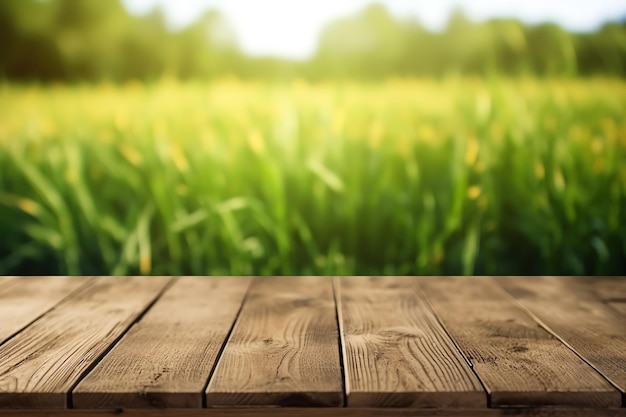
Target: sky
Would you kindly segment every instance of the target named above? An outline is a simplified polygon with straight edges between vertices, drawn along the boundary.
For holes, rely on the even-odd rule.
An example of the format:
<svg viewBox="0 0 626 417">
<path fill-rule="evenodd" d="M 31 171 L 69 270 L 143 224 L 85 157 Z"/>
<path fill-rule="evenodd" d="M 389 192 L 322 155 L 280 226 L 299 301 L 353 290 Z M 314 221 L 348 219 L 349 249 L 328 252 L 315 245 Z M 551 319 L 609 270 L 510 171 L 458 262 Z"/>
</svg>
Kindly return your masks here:
<svg viewBox="0 0 626 417">
<path fill-rule="evenodd" d="M 215 8 L 222 12 L 236 33 L 238 42 L 243 51 L 251 55 L 270 55 L 291 58 L 306 58 L 314 53 L 319 33 L 325 24 L 334 19 L 354 14 L 371 2 L 364 0 L 123 0 L 130 13 L 145 14 L 157 5 L 161 6 L 165 12 L 170 26 L 175 29 L 182 27 L 194 20 L 207 8 Z M 460 7 L 471 20 L 481 21 L 494 17 L 514 17 L 528 23 L 555 22 L 570 30 L 577 31 L 592 31 L 607 21 L 626 17 L 626 0 L 377 0 L 398 17 L 415 17 L 428 28 L 438 30 L 444 28 L 450 12 Z"/>
</svg>

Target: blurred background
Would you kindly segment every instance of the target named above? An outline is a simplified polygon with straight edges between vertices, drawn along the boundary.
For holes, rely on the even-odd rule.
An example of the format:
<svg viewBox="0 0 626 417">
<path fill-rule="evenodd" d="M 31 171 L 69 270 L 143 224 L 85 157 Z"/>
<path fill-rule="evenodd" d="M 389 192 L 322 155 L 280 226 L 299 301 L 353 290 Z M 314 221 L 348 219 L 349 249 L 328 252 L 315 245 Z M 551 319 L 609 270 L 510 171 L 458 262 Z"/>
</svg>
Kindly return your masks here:
<svg viewBox="0 0 626 417">
<path fill-rule="evenodd" d="M 430 4 L 408 0 L 320 2 L 229 0 L 1 0 L 0 11 L 0 275 L 54 274 L 271 275 L 410 275 L 439 274 L 542 275 L 626 274 L 626 6 L 622 0 L 597 0 L 593 2 L 545 1 L 448 0 Z"/>
<path fill-rule="evenodd" d="M 430 4 L 405 0 L 391 0 L 369 5 L 362 1 L 293 3 L 285 0 L 254 2 L 247 0 L 221 1 L 125 0 L 3 0 L 0 6 L 0 35 L 3 41 L 0 75 L 9 80 L 154 80 L 165 75 L 182 79 L 217 77 L 223 75 L 251 78 L 305 77 L 312 80 L 333 77 L 376 79 L 391 76 L 441 76 L 449 73 L 552 76 L 601 75 L 623 76 L 626 71 L 626 7 L 621 0 L 600 0 L 592 2 L 540 1 L 449 0 Z"/>
</svg>

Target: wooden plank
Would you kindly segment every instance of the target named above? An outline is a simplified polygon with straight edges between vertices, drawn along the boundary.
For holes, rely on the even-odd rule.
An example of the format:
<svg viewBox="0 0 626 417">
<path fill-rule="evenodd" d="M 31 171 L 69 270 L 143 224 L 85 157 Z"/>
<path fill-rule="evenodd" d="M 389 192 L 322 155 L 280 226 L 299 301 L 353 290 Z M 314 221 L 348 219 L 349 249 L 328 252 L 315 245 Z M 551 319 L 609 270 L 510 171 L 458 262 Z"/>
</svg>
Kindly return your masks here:
<svg viewBox="0 0 626 417">
<path fill-rule="evenodd" d="M 345 350 L 345 366 L 348 407 L 487 407 L 487 397 L 480 383 L 430 309 L 418 295 L 414 279 L 406 277 L 341 277 L 338 293 Z"/>
<path fill-rule="evenodd" d="M 509 277 L 497 281 L 508 291 L 545 326 L 603 374 L 608 379 L 624 394 L 626 390 L 626 320 L 619 312 L 604 302 L 601 293 L 606 298 L 620 296 L 616 291 L 616 283 L 599 280 L 595 283 L 588 279 L 561 277 L 535 277 L 529 278 Z M 603 285 L 607 286 L 604 290 L 600 289 Z"/>
<path fill-rule="evenodd" d="M 223 344 L 234 322 L 250 282 L 250 278 L 226 277 L 185 277 L 179 279 L 159 300 L 151 309 L 124 337 L 116 346 L 73 391 L 73 405 L 77 408 L 113 408 L 118 407 L 131 408 L 170 407 L 175 408 L 202 407 L 205 387 Z"/>
<path fill-rule="evenodd" d="M 338 332 L 331 279 L 327 277 L 258 277 L 253 283 L 231 335 L 207 389 L 207 406 L 224 406 L 228 405 L 247 406 L 253 405 L 270 406 L 340 406 L 343 401 L 342 377 L 340 367 Z"/>
<path fill-rule="evenodd" d="M 616 390 L 592 368 L 566 346 L 535 322 L 491 277 L 440 277 L 436 278 L 422 278 L 418 281 L 442 323 L 471 364 L 488 391 L 492 406 L 557 405 L 600 407 L 619 407 L 621 403 L 620 393 Z"/>
<path fill-rule="evenodd" d="M 572 277 L 578 284 L 584 286 L 584 292 L 592 292 L 598 299 L 607 304 L 624 316 L 626 316 L 626 277 Z M 578 294 L 582 294 L 579 290 Z"/>
<path fill-rule="evenodd" d="M 150 417 L 301 417 L 333 417 L 337 416 L 346 417 L 508 417 L 512 416 L 521 417 L 626 417 L 626 409 L 613 409 L 609 408 L 601 409 L 551 407 L 463 409 L 449 408 L 441 409 L 399 408 L 325 408 L 319 407 L 303 408 L 281 407 L 240 407 L 235 408 L 175 409 L 122 409 L 100 410 L 81 410 L 77 409 L 63 410 L 0 410 L 0 417 Z"/>
<path fill-rule="evenodd" d="M 13 276 L 0 276 L 0 294 L 6 287 L 7 289 L 10 284 L 10 283 L 14 281 L 15 277 Z"/>
<path fill-rule="evenodd" d="M 172 278 L 164 277 L 101 277 L 79 290 L 41 318 L 0 347 L 0 407 L 25 408 L 62 408 L 66 406 L 66 399 L 71 388 L 83 375 L 127 329 L 160 293 Z"/>
<path fill-rule="evenodd" d="M 0 291 L 0 345 L 13 335 L 27 326 L 56 305 L 82 285 L 87 283 L 89 279 L 84 277 L 22 277 L 12 279 L 11 284 L 6 287 L 4 291 Z"/>
<path fill-rule="evenodd" d="M 0 294 L 3 292 L 8 290 L 9 288 L 17 283 L 17 276 L 0 276 Z"/>
</svg>

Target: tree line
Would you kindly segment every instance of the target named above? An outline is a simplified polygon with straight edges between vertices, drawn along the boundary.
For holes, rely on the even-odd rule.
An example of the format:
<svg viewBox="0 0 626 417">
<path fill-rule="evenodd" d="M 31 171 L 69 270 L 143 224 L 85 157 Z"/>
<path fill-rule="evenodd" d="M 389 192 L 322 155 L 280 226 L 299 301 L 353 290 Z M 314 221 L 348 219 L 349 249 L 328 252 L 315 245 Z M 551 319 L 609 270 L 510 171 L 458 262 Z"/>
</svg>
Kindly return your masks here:
<svg viewBox="0 0 626 417">
<path fill-rule="evenodd" d="M 119 0 L 1 0 L 0 5 L 0 79 L 25 81 L 92 81 L 103 80 L 122 81 L 132 79 L 149 80 L 167 76 L 183 79 L 208 78 L 229 75 L 245 78 L 269 78 L 302 77 L 312 79 L 337 78 L 377 79 L 392 76 L 441 76 L 446 74 L 564 76 L 608 75 L 622 77 L 626 75 L 626 19 L 607 23 L 592 33 L 572 33 L 553 23 L 526 25 L 515 19 L 493 19 L 479 23 L 471 22 L 460 10 L 452 14 L 445 29 L 437 32 L 428 30 L 415 19 L 397 19 L 380 4 L 369 5 L 353 16 L 329 22 L 320 33 L 316 52 L 310 59 L 298 61 L 271 57 L 250 57 L 241 51 L 235 33 L 218 11 L 208 11 L 187 27 L 176 31 L 169 30 L 163 12 L 158 8 L 143 16 L 130 15 Z"/>
</svg>

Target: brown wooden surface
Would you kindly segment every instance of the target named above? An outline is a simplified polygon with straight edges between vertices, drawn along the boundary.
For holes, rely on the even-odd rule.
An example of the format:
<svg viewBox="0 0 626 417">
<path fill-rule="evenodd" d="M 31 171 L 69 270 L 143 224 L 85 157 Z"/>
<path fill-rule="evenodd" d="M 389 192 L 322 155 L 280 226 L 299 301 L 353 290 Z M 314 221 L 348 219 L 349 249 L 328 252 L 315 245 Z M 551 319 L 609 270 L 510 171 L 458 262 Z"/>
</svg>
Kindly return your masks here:
<svg viewBox="0 0 626 417">
<path fill-rule="evenodd" d="M 11 282 L 13 282 L 13 281 L 15 277 L 13 276 L 0 276 L 0 293 L 6 288 L 8 287 Z"/>
<path fill-rule="evenodd" d="M 414 280 L 400 277 L 342 277 L 339 281 L 338 302 L 341 307 L 344 339 L 348 407 L 487 407 L 487 397 L 480 383 L 439 323 L 429 307 L 418 297 Z"/>
<path fill-rule="evenodd" d="M 622 395 L 625 375 L 626 277 L 495 277 L 181 277 L 0 277 L 0 337 L 0 383 L 0 417 L 120 416 L 325 416 L 508 416 L 626 416 Z M 481 386 L 488 388 L 488 402 Z M 63 410 L 66 405 L 80 409 Z"/>
<path fill-rule="evenodd" d="M 277 407 L 243 407 L 241 408 L 168 409 L 123 409 L 101 410 L 39 410 L 35 411 L 19 410 L 0 410 L 0 417 L 222 417 L 348 417 L 509 417 L 513 416 L 522 417 L 622 417 L 626 416 L 626 409 L 601 409 L 549 407 L 541 408 L 518 408 L 462 409 L 448 408 L 444 409 L 396 408 L 337 408 L 313 407 L 309 408 Z"/>
<path fill-rule="evenodd" d="M 626 391 L 626 318 L 605 302 L 608 299 L 621 299 L 621 295 L 616 290 L 616 282 L 602 290 L 598 290 L 598 283 L 576 278 L 554 277 L 512 277 L 499 279 L 499 283 L 506 289 L 526 308 L 542 322 L 547 328 L 597 369 L 623 393 Z"/>
<path fill-rule="evenodd" d="M 73 391 L 73 403 L 76 408 L 133 408 L 168 407 L 173 408 L 202 407 L 204 391 L 208 378 L 238 312 L 251 278 L 225 277 L 185 277 L 179 279 L 159 300 L 140 322 L 133 327 L 117 345 Z"/>
<path fill-rule="evenodd" d="M 66 406 L 67 393 L 89 368 L 148 306 L 171 279 L 167 277 L 101 277 L 82 288 L 23 331 L 0 346 L 0 407 L 43 408 L 62 408 Z"/>
<path fill-rule="evenodd" d="M 343 394 L 336 315 L 331 278 L 325 277 L 259 277 L 253 283 L 232 333 L 207 389 L 207 405 L 238 406 L 248 405 L 277 406 L 300 405 L 323 406 L 338 406 L 342 404 Z"/>
<path fill-rule="evenodd" d="M 6 288 L 2 288 L 3 281 L 0 281 L 0 345 L 8 338 L 21 330 L 49 310 L 74 291 L 87 282 L 83 277 L 22 277 L 20 278 L 12 278 L 12 281 L 6 280 Z"/>
<path fill-rule="evenodd" d="M 423 278 L 418 281 L 443 324 L 473 367 L 490 394 L 491 404 L 495 406 L 555 405 L 601 407 L 619 407 L 621 403 L 620 393 L 578 356 L 535 322 L 525 311 L 517 306 L 511 298 L 491 277 L 439 277 L 435 278 Z"/>
<path fill-rule="evenodd" d="M 624 319 L 626 319 L 626 279 L 620 279 L 620 277 L 577 277 L 569 279 L 573 279 L 584 286 L 584 290 L 594 293 L 598 300 L 609 305 L 611 307 L 623 315 Z"/>
</svg>

